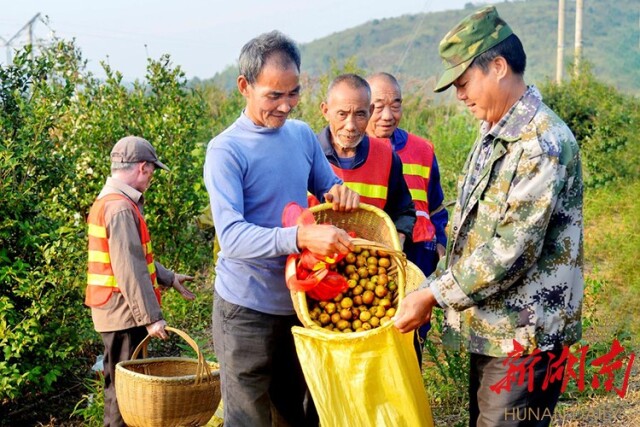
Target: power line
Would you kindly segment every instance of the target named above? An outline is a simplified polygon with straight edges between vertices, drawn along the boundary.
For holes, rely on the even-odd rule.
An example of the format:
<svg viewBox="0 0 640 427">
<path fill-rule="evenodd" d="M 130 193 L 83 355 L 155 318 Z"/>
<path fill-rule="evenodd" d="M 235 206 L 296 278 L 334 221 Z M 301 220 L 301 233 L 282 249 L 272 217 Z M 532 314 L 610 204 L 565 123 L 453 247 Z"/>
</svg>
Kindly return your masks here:
<svg viewBox="0 0 640 427">
<path fill-rule="evenodd" d="M 397 74 L 406 58 L 409 52 L 412 47 L 424 20 L 426 19 L 427 13 L 426 13 L 428 1 L 425 1 L 423 8 L 423 13 L 421 19 L 417 22 L 412 35 L 407 44 L 407 46 L 400 60 L 396 65 L 394 72 L 394 74 Z"/>
</svg>

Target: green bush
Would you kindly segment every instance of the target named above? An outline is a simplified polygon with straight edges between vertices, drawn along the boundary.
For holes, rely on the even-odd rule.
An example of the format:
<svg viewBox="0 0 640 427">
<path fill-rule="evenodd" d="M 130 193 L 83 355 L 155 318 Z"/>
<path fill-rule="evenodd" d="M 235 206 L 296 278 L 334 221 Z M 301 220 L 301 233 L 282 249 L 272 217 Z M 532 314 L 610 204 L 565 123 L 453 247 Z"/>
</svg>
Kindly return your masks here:
<svg viewBox="0 0 640 427">
<path fill-rule="evenodd" d="M 146 81 L 125 87 L 122 76 L 105 65 L 107 80 L 101 81 L 84 71 L 84 62 L 73 43 L 60 42 L 31 59 L 29 48 L 16 55 L 13 66 L 0 66 L 0 195 L 0 338 L 0 402 L 5 409 L 18 399 L 52 391 L 57 380 L 91 365 L 100 347 L 98 336 L 93 330 L 89 310 L 83 305 L 86 274 L 86 214 L 109 173 L 109 152 L 115 141 L 128 134 L 142 135 L 153 143 L 161 159 L 170 166 L 172 172 L 156 174 L 154 185 L 147 195 L 146 216 L 159 258 L 167 267 L 193 274 L 200 272 L 199 280 L 211 282 L 206 273 L 211 257 L 211 243 L 195 226 L 194 218 L 207 199 L 202 183 L 202 169 L 205 143 L 211 136 L 212 123 L 206 102 L 199 92 L 187 88 L 187 82 L 179 67 L 173 67 L 168 57 L 149 61 Z M 199 319 L 210 318 L 211 298 L 204 297 L 191 304 L 169 293 L 167 300 L 169 308 L 183 315 L 170 317 L 177 328 L 189 322 L 187 305 L 204 314 Z M 211 293 L 211 287 L 199 282 L 193 286 L 204 293 Z M 198 329 L 208 335 L 202 326 Z"/>
<path fill-rule="evenodd" d="M 16 55 L 13 66 L 0 68 L 0 101 L 3 107 L 0 112 L 0 255 L 0 393 L 0 402 L 18 398 L 28 390 L 49 392 L 58 378 L 78 366 L 83 360 L 78 358 L 87 342 L 87 332 L 90 321 L 81 303 L 83 296 L 78 281 L 86 262 L 82 232 L 83 220 L 74 207 L 77 190 L 74 180 L 78 153 L 59 139 L 56 127 L 69 109 L 77 83 L 77 66 L 82 60 L 72 44 L 59 43 L 32 61 L 28 49 Z"/>
<path fill-rule="evenodd" d="M 626 179 L 637 179 L 640 175 L 640 170 L 637 165 L 640 158 L 635 142 L 637 138 L 637 130 L 640 125 L 640 101 L 636 98 L 619 92 L 614 88 L 599 81 L 594 77 L 587 63 L 578 76 L 561 85 L 549 81 L 541 87 L 545 102 L 566 122 L 576 137 L 581 149 L 585 183 L 588 189 L 601 187 L 615 180 Z"/>
</svg>

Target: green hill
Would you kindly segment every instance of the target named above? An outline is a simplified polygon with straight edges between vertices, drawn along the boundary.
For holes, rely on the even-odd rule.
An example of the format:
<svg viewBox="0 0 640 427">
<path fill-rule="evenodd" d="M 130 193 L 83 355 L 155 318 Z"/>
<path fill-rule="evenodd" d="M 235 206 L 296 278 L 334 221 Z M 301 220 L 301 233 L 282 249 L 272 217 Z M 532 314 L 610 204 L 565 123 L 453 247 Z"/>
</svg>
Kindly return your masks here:
<svg viewBox="0 0 640 427">
<path fill-rule="evenodd" d="M 368 72 L 377 71 L 387 71 L 397 74 L 404 83 L 417 79 L 424 80 L 439 74 L 442 70 L 438 54 L 438 44 L 443 35 L 461 19 L 483 3 L 468 3 L 464 9 L 440 12 L 426 13 L 370 21 L 362 25 L 336 33 L 301 46 L 304 72 L 314 77 L 328 71 L 333 60 L 340 66 L 347 58 L 355 57 L 359 66 Z M 638 16 L 640 9 L 637 0 L 621 0 L 617 1 L 586 1 L 583 13 L 583 57 L 593 65 L 594 74 L 601 80 L 627 92 L 640 94 L 640 32 L 638 26 Z M 557 38 L 557 14 L 558 2 L 554 0 L 529 0 L 494 3 L 501 15 L 521 38 L 528 56 L 527 81 L 536 82 L 555 77 Z M 565 77 L 572 62 L 575 28 L 575 2 L 570 0 L 566 2 L 565 21 Z M 230 67 L 213 77 L 213 81 L 225 87 L 234 87 L 237 67 Z"/>
</svg>

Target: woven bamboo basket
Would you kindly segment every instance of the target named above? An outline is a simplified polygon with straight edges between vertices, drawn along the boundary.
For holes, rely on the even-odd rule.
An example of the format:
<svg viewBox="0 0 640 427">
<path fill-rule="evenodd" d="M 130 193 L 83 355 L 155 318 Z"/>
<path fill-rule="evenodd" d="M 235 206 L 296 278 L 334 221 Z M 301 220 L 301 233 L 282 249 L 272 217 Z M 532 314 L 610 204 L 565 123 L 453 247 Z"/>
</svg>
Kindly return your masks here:
<svg viewBox="0 0 640 427">
<path fill-rule="evenodd" d="M 368 249 L 381 249 L 388 252 L 391 260 L 390 275 L 394 276 L 398 285 L 398 299 L 393 302 L 398 305 L 407 291 L 415 290 L 424 277 L 421 271 L 412 263 L 408 263 L 401 249 L 400 243 L 395 226 L 389 217 L 383 210 L 368 204 L 361 204 L 356 211 L 347 213 L 334 211 L 330 202 L 309 208 L 318 224 L 331 224 L 342 229 L 355 232 L 358 237 L 353 240 L 355 245 Z M 309 311 L 305 292 L 292 290 L 291 295 L 295 311 L 303 326 L 318 330 L 323 329 L 312 321 L 309 315 Z"/>
<path fill-rule="evenodd" d="M 134 351 L 131 360 L 118 363 L 116 367 L 116 392 L 119 408 L 125 423 L 131 427 L 161 427 L 205 425 L 212 417 L 221 399 L 219 373 L 215 364 L 206 362 L 198 345 L 184 331 L 166 326 L 166 330 L 176 333 L 188 343 L 198 355 L 197 359 L 173 357 L 147 358 L 147 346 L 151 337 L 147 336 Z M 141 350 L 143 351 L 143 359 L 135 359 Z"/>
</svg>

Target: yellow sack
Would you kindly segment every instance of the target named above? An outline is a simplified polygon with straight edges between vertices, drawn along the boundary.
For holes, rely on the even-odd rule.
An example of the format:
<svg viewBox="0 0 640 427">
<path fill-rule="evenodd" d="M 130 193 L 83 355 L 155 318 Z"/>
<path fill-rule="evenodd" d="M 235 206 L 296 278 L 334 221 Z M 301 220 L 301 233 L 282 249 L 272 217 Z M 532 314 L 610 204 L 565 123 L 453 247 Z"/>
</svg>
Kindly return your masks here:
<svg viewBox="0 0 640 427">
<path fill-rule="evenodd" d="M 413 345 L 413 332 L 402 334 L 391 323 L 365 332 L 341 333 L 298 327 L 292 327 L 297 353 L 308 385 L 319 414 L 321 425 L 330 427 L 373 426 L 415 427 L 422 426 L 433 426 L 432 416 Z"/>
</svg>

